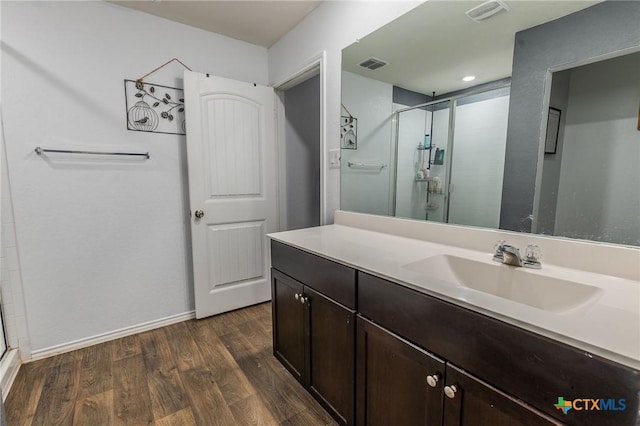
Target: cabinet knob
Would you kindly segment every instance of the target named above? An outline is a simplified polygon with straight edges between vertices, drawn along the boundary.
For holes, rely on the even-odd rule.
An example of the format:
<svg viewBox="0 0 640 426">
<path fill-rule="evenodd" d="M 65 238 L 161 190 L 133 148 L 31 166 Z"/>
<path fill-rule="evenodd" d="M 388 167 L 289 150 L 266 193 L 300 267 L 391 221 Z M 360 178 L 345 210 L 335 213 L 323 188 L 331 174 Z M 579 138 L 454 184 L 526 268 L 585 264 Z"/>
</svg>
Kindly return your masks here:
<svg viewBox="0 0 640 426">
<path fill-rule="evenodd" d="M 456 394 L 458 390 L 456 385 L 452 385 L 448 386 L 445 386 L 444 388 L 444 392 L 447 397 L 451 399 L 455 398 Z"/>
<path fill-rule="evenodd" d="M 296 300 L 299 300 L 300 296 L 300 294 L 296 293 L 294 296 Z"/>
<path fill-rule="evenodd" d="M 304 296 L 301 295 L 299 299 L 302 304 L 306 303 L 306 299 L 307 300 Z"/>
<path fill-rule="evenodd" d="M 440 374 L 439 373 L 435 373 L 435 374 L 427 376 L 427 380 L 426 378 L 427 384 L 431 387 L 436 387 L 438 382 L 440 378 Z"/>
</svg>

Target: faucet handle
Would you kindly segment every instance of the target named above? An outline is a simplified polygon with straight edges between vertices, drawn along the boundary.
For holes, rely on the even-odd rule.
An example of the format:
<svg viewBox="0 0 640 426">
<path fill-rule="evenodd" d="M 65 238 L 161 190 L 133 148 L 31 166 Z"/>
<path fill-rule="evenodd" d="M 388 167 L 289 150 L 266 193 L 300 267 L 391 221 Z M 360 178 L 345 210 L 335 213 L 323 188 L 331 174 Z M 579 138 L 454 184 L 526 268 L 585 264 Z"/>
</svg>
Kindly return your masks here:
<svg viewBox="0 0 640 426">
<path fill-rule="evenodd" d="M 493 260 L 501 262 L 503 259 L 503 254 L 506 243 L 506 241 L 504 240 L 498 240 L 494 246 L 494 253 Z"/>
<path fill-rule="evenodd" d="M 536 244 L 530 244 L 526 246 L 525 255 L 527 260 L 539 262 L 542 258 L 542 253 L 540 247 Z"/>
<path fill-rule="evenodd" d="M 525 266 L 530 267 L 538 270 L 541 266 L 542 252 L 540 248 L 537 244 L 530 244 L 526 246 L 525 255 Z"/>
</svg>

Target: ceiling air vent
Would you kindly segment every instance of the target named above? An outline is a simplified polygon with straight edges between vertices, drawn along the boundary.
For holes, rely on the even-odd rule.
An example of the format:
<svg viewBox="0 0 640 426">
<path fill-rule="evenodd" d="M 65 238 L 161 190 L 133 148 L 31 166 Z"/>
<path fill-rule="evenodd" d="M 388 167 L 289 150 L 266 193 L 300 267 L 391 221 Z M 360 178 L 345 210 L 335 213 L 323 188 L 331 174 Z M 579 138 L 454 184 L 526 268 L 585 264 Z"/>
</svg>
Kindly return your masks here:
<svg viewBox="0 0 640 426">
<path fill-rule="evenodd" d="M 502 1 L 498 0 L 490 0 L 479 5 L 467 11 L 466 14 L 469 18 L 477 22 L 479 22 L 489 18 L 494 15 L 503 11 L 508 11 L 509 9 L 508 5 Z"/>
<path fill-rule="evenodd" d="M 370 70 L 374 70 L 378 69 L 387 65 L 389 63 L 375 57 L 371 57 L 359 63 L 359 66 L 366 68 Z"/>
</svg>

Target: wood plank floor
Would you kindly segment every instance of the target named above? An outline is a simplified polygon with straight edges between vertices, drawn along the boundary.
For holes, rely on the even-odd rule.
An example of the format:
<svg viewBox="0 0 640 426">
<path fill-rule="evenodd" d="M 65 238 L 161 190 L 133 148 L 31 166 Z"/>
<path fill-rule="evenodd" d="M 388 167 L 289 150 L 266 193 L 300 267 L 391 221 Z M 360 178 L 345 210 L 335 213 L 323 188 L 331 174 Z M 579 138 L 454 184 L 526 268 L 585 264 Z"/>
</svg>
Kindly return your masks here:
<svg viewBox="0 0 640 426">
<path fill-rule="evenodd" d="M 333 420 L 272 355 L 271 306 L 267 303 L 201 320 L 192 320 L 22 365 L 5 404 L 8 425 L 181 425 L 335 425 Z"/>
</svg>

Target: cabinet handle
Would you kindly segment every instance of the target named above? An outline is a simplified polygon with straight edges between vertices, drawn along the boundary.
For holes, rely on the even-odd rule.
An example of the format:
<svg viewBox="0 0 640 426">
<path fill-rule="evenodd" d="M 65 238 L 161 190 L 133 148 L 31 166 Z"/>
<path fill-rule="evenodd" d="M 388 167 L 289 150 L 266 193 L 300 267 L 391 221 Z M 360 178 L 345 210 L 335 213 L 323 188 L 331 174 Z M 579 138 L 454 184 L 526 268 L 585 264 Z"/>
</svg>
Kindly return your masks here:
<svg viewBox="0 0 640 426">
<path fill-rule="evenodd" d="M 294 296 L 296 300 L 299 300 L 300 296 L 300 294 L 296 293 Z"/>
<path fill-rule="evenodd" d="M 433 388 L 435 388 L 440 378 L 440 374 L 439 373 L 435 373 L 435 374 L 427 376 L 426 380 L 428 385 Z"/>
<path fill-rule="evenodd" d="M 447 397 L 451 399 L 455 398 L 456 394 L 458 390 L 457 385 L 452 385 L 448 386 L 445 386 L 444 388 L 444 392 Z"/>
</svg>

